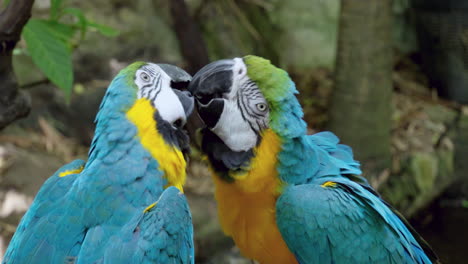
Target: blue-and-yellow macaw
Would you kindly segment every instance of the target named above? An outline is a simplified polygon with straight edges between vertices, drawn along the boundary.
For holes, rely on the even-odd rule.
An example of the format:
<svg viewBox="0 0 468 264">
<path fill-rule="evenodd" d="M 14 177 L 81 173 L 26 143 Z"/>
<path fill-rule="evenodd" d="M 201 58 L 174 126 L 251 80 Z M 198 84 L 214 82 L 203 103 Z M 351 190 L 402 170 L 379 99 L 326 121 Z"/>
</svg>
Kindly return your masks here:
<svg viewBox="0 0 468 264">
<path fill-rule="evenodd" d="M 184 155 L 189 148 L 188 137 L 182 128 L 193 107 L 193 98 L 187 93 L 172 88 L 188 85 L 191 76 L 184 71 L 172 65 L 137 62 L 122 70 L 112 82 L 108 88 L 96 118 L 96 128 L 87 162 L 76 160 L 62 167 L 44 183 L 30 208 L 22 219 L 4 257 L 3 263 L 11 264 L 20 263 L 56 264 L 71 263 L 109 263 L 113 264 L 144 263 L 194 263 L 193 231 L 190 211 L 182 189 L 186 176 L 186 161 Z"/>
<path fill-rule="evenodd" d="M 395 210 L 385 203 L 363 177 L 357 175 L 361 174 L 359 163 L 353 159 L 351 147 L 339 144 L 338 138 L 330 132 L 324 132 L 313 135 L 306 135 L 306 123 L 302 120 L 303 112 L 295 96 L 297 90 L 286 72 L 274 66 L 267 60 L 254 56 L 216 61 L 204 67 L 193 78 L 188 88 L 195 97 L 199 114 L 207 126 L 202 132 L 202 149 L 210 162 L 216 189 L 215 193 L 221 225 L 225 233 L 233 238 L 242 254 L 261 263 L 298 263 L 302 264 L 353 263 L 430 263 L 438 259 L 424 241 Z"/>
</svg>

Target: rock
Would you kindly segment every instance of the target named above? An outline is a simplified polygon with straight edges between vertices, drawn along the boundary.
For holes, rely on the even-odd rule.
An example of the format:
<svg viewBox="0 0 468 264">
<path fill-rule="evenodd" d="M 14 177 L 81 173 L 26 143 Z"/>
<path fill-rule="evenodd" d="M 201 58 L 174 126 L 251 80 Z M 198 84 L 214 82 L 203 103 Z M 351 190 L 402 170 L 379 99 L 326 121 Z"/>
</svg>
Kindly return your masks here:
<svg viewBox="0 0 468 264">
<path fill-rule="evenodd" d="M 417 153 L 411 158 L 409 171 L 414 178 L 416 186 L 420 192 L 425 192 L 430 191 L 433 187 L 434 181 L 437 176 L 438 170 L 439 170 L 438 165 L 437 158 L 427 153 Z"/>
<path fill-rule="evenodd" d="M 379 190 L 383 197 L 407 217 L 413 216 L 428 206 L 445 191 L 451 185 L 462 178 L 468 168 L 465 161 L 468 138 L 467 128 L 468 116 L 449 107 L 431 102 L 407 98 L 399 98 L 399 105 L 400 116 L 396 122 L 398 126 L 394 130 L 393 140 L 400 139 L 399 144 L 394 144 L 394 161 L 397 165 L 386 183 L 382 184 Z M 402 103 L 409 99 L 410 104 Z M 406 146 L 401 148 L 401 144 Z"/>
</svg>

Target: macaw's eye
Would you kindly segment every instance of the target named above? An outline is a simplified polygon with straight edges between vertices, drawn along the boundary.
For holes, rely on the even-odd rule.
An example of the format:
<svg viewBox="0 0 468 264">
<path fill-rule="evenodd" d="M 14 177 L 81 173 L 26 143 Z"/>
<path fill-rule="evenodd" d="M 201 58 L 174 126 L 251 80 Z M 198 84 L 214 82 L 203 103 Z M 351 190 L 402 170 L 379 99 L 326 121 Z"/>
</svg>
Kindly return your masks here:
<svg viewBox="0 0 468 264">
<path fill-rule="evenodd" d="M 256 106 L 259 111 L 263 112 L 267 110 L 267 105 L 264 103 L 260 103 L 256 104 Z"/>
<path fill-rule="evenodd" d="M 145 82 L 149 82 L 150 81 L 150 77 L 147 73 L 143 72 L 140 74 L 140 78 Z"/>
</svg>

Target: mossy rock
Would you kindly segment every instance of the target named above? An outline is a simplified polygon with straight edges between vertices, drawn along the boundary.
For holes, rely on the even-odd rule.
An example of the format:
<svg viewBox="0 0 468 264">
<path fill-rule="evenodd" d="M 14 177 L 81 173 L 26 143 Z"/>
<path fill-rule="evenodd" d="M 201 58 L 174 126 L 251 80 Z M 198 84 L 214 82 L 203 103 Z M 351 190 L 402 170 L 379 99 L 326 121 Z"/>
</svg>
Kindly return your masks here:
<svg viewBox="0 0 468 264">
<path fill-rule="evenodd" d="M 451 184 L 455 180 L 454 171 L 454 152 L 451 150 L 439 150 L 431 153 L 424 152 L 420 152 L 412 154 L 401 162 L 403 163 L 400 173 L 391 176 L 389 180 L 380 190 L 383 197 L 405 215 L 409 217 L 413 215 L 419 210 L 425 207 Z"/>
<path fill-rule="evenodd" d="M 419 191 L 424 192 L 428 192 L 433 188 L 438 172 L 438 162 L 437 157 L 432 154 L 428 153 L 416 153 L 411 159 L 410 163 L 410 167 L 409 171 L 411 175 L 413 175 L 414 182 L 416 185 Z"/>
</svg>

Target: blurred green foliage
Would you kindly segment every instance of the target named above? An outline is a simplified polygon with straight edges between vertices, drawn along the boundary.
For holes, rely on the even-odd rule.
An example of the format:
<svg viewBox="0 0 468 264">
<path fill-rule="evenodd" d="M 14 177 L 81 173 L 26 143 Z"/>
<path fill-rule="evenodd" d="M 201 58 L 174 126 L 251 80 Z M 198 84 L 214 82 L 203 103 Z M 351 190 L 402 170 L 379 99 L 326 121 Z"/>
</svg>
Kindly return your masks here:
<svg viewBox="0 0 468 264">
<path fill-rule="evenodd" d="M 74 8 L 67 6 L 66 0 L 51 0 L 50 4 L 50 16 L 46 19 L 33 18 L 28 21 L 23 30 L 22 37 L 25 41 L 27 46 L 26 53 L 30 55 L 33 61 L 50 81 L 60 88 L 65 92 L 67 100 L 69 100 L 73 85 L 73 76 L 72 53 L 73 51 L 85 37 L 88 31 L 94 30 L 106 36 L 111 37 L 117 36 L 119 32 L 112 28 L 98 23 L 87 18 L 81 9 Z"/>
<path fill-rule="evenodd" d="M 462 203 L 462 207 L 467 208 L 468 208 L 468 200 L 463 200 Z"/>
</svg>

